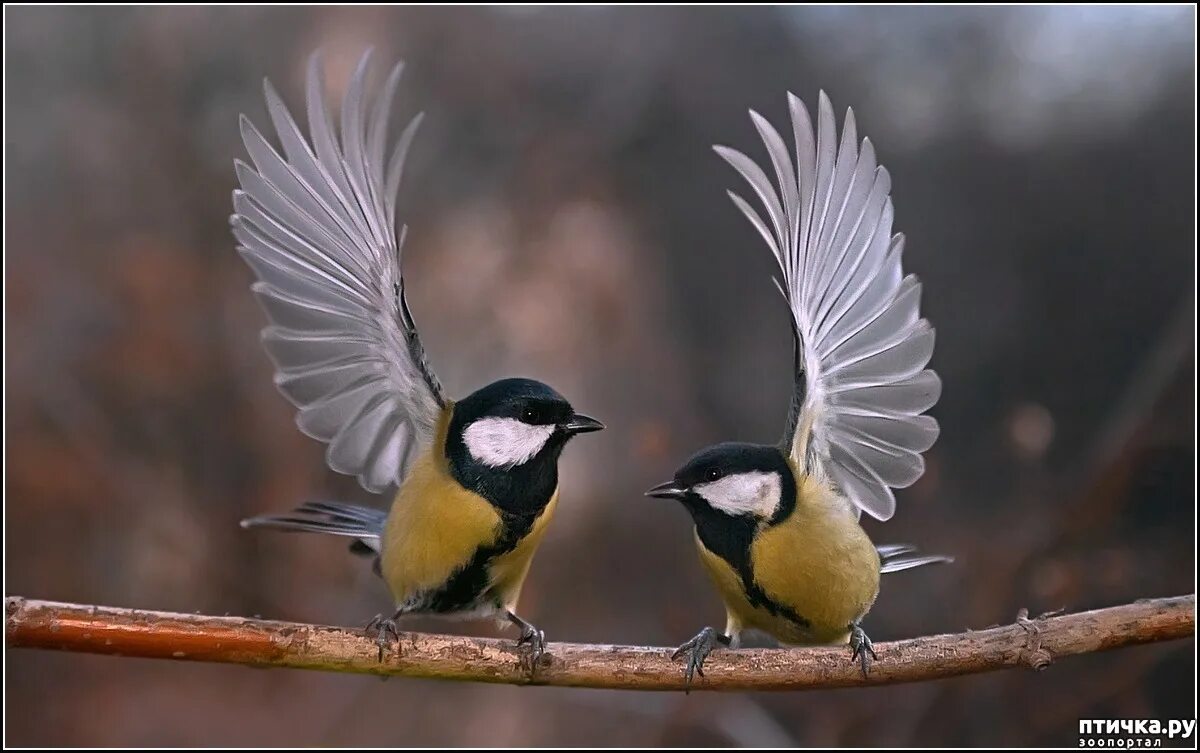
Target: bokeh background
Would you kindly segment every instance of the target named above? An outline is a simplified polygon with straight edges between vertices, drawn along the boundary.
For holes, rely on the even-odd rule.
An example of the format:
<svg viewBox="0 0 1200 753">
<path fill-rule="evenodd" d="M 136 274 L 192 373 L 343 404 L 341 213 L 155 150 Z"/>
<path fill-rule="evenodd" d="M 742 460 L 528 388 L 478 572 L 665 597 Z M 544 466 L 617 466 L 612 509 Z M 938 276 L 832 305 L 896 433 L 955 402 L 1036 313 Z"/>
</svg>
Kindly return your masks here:
<svg viewBox="0 0 1200 753">
<path fill-rule="evenodd" d="M 684 511 L 640 495 L 695 449 L 719 439 L 773 440 L 782 429 L 790 386 L 790 339 L 765 248 L 723 193 L 739 180 L 708 148 L 725 142 L 761 155 L 747 107 L 783 123 L 788 89 L 812 102 L 823 87 L 840 110 L 851 104 L 893 176 L 898 228 L 908 235 L 906 267 L 922 276 L 945 393 L 933 412 L 944 428 L 921 482 L 902 492 L 893 522 L 865 524 L 873 537 L 958 555 L 957 565 L 889 576 L 867 626 L 876 641 L 1011 622 L 1018 610 L 1082 609 L 1195 590 L 1194 304 L 1194 10 L 1190 8 L 399 9 L 7 8 L 5 12 L 6 593 L 82 602 L 356 625 L 387 606 L 385 590 L 339 541 L 241 531 L 238 519 L 316 496 L 369 500 L 353 481 L 324 470 L 322 447 L 298 433 L 256 338 L 263 321 L 227 229 L 240 112 L 266 124 L 260 78 L 268 75 L 297 109 L 306 54 L 320 46 L 335 93 L 365 46 L 409 61 L 398 110 L 428 112 L 401 189 L 410 298 L 434 364 L 453 395 L 513 373 L 545 379 L 611 428 L 573 443 L 565 455 L 565 498 L 526 587 L 522 610 L 554 639 L 668 645 L 724 615 L 695 558 Z M 1193 718 L 1194 641 L 1067 659 L 1042 674 L 1021 671 L 878 689 L 779 694 L 649 694 L 483 686 L 32 652 L 6 654 L 7 743 L 29 745 L 1075 745 L 1079 717 Z"/>
</svg>

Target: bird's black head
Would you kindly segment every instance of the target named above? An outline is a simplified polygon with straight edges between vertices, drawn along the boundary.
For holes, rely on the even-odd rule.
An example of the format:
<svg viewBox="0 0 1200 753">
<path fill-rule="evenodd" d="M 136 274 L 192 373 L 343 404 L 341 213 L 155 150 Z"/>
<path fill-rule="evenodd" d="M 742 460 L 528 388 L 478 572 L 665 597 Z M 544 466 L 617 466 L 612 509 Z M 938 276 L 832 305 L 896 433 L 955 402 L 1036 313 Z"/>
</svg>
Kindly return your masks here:
<svg viewBox="0 0 1200 753">
<path fill-rule="evenodd" d="M 697 521 L 714 517 L 744 519 L 759 521 L 777 521 L 785 518 L 794 505 L 796 490 L 794 477 L 785 458 L 778 448 L 771 446 L 731 442 L 711 446 L 692 456 L 675 474 L 673 479 L 646 492 L 647 496 L 681 500 Z"/>
<path fill-rule="evenodd" d="M 464 487 L 472 489 L 502 508 L 518 512 L 541 508 L 557 486 L 557 460 L 566 442 L 575 435 L 605 428 L 599 421 L 577 413 L 563 396 L 546 384 L 531 379 L 512 378 L 490 383 L 455 404 L 447 434 L 445 451 L 453 474 Z"/>
</svg>

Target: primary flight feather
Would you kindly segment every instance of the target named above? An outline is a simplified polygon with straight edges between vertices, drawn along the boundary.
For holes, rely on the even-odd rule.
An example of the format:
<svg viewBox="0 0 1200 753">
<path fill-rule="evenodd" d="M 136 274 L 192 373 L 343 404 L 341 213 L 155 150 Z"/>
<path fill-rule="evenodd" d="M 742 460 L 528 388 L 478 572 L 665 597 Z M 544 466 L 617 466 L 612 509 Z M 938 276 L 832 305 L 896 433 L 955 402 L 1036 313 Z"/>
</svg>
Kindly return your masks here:
<svg viewBox="0 0 1200 753">
<path fill-rule="evenodd" d="M 350 81 L 341 112 L 342 145 L 336 141 L 323 96 L 319 58 L 313 56 L 308 67 L 308 113 L 311 147 L 269 82 L 264 85 L 270 115 L 284 152 L 282 157 L 244 115 L 239 122 L 253 165 L 235 163 L 242 189 L 234 192 L 233 230 L 241 253 L 260 278 L 252 287 L 273 323 L 262 332 L 262 339 L 277 368 L 275 383 L 298 409 L 297 424 L 306 434 L 329 444 L 326 461 L 333 470 L 356 476 L 365 489 L 376 493 L 401 482 L 414 447 L 431 438 L 439 411 L 446 405 L 442 389 L 427 364 L 420 338 L 407 306 L 400 264 L 405 228 L 395 231 L 395 196 L 420 115 L 409 122 L 382 169 L 388 115 L 404 64 L 395 65 L 370 115 L 364 86 L 369 56 L 364 56 Z"/>
<path fill-rule="evenodd" d="M 783 279 L 780 287 L 789 305 L 797 350 L 794 398 L 784 442 L 797 466 L 806 473 L 828 475 L 859 509 L 880 520 L 888 520 L 896 510 L 892 489 L 910 486 L 925 471 L 921 453 L 933 445 L 938 435 L 937 421 L 921 414 L 937 401 L 941 383 L 935 372 L 925 369 L 934 348 L 934 330 L 918 313 L 921 286 L 914 275 L 904 277 L 900 266 L 905 237 L 892 233 L 893 213 L 888 170 L 876 164 L 874 148 L 866 138 L 859 149 L 854 113 L 848 109 L 839 141 L 831 103 L 821 92 L 816 137 L 806 108 L 795 96 L 788 94 L 796 156 L 794 164 L 783 139 L 767 120 L 751 110 L 751 117 L 765 144 L 779 187 L 778 192 L 764 171 L 746 155 L 723 145 L 714 149 L 745 178 L 766 211 L 770 224 L 743 198 L 731 190 L 730 197 L 760 233 L 777 260 Z"/>
</svg>

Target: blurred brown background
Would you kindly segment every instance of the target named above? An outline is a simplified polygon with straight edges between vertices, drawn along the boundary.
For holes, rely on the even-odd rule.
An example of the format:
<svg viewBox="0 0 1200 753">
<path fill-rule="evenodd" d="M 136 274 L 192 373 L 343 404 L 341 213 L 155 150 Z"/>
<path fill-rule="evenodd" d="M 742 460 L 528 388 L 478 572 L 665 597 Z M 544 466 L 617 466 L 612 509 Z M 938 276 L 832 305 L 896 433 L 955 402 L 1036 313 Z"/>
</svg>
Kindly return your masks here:
<svg viewBox="0 0 1200 753">
<path fill-rule="evenodd" d="M 925 280 L 924 311 L 938 329 L 942 436 L 890 524 L 866 523 L 874 538 L 958 555 L 957 565 L 889 576 L 866 626 L 876 641 L 1010 622 L 1019 609 L 1091 608 L 1194 590 L 1194 11 L 1189 8 L 836 9 L 48 9 L 6 8 L 6 593 L 83 602 L 357 625 L 388 606 L 385 590 L 339 541 L 240 531 L 238 519 L 316 496 L 369 500 L 353 481 L 324 470 L 322 447 L 297 432 L 256 338 L 263 322 L 227 229 L 239 111 L 266 125 L 260 78 L 268 75 L 297 109 L 306 54 L 321 46 L 335 93 L 365 46 L 409 61 L 399 109 L 428 111 L 402 191 L 411 300 L 436 369 L 455 396 L 506 374 L 543 378 L 611 427 L 566 451 L 564 501 L 526 587 L 522 610 L 554 639 L 675 645 L 724 615 L 695 559 L 684 511 L 640 495 L 698 447 L 723 438 L 772 441 L 782 429 L 790 385 L 787 316 L 770 283 L 771 260 L 723 191 L 739 180 L 708 148 L 717 141 L 762 154 L 746 108 L 783 123 L 788 89 L 812 102 L 823 87 L 840 110 L 851 104 L 893 176 L 898 228 L 909 236 L 906 266 Z M 1042 674 L 1018 671 L 884 689 L 783 694 L 644 694 L 455 684 L 27 652 L 6 656 L 7 742 L 26 745 L 773 745 L 1074 745 L 1079 717 L 1193 718 L 1194 642 L 1067 659 Z"/>
</svg>

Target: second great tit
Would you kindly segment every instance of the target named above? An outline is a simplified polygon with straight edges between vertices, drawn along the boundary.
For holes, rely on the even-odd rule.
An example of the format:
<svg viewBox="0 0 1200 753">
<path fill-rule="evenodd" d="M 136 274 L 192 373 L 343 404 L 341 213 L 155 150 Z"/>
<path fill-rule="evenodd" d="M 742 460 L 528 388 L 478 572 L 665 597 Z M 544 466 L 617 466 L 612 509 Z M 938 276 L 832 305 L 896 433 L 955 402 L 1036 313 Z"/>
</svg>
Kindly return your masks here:
<svg viewBox="0 0 1200 753">
<path fill-rule="evenodd" d="M 393 615 L 374 619 L 381 661 L 390 636 L 397 637 L 396 619 L 411 613 L 495 618 L 518 625 L 533 667 L 544 648 L 544 634 L 515 612 L 522 585 L 558 499 L 558 458 L 570 437 L 604 428 L 600 422 L 575 412 L 567 400 L 549 386 L 530 379 L 503 379 L 456 402 L 447 398 L 430 367 L 406 300 L 400 260 L 405 231 L 395 232 L 395 199 L 407 152 L 421 116 L 411 121 L 384 163 L 388 116 L 403 67 L 396 64 L 370 109 L 365 88 L 370 52 L 353 73 L 341 107 L 340 143 L 326 109 L 318 56 L 309 59 L 306 102 L 311 140 L 306 140 L 272 86 L 265 84 L 268 110 L 284 151 L 278 153 L 243 115 L 241 132 L 254 166 L 235 163 L 242 189 L 234 192 L 232 226 L 240 252 L 259 278 L 252 288 L 272 321 L 261 337 L 277 369 L 275 383 L 299 410 L 297 422 L 302 432 L 329 444 L 326 461 L 333 470 L 354 476 L 371 493 L 397 487 L 390 511 L 337 502 L 307 502 L 291 513 L 247 518 L 242 526 L 329 534 L 353 538 L 352 551 L 372 557 L 396 604 Z"/>
<path fill-rule="evenodd" d="M 755 162 L 740 152 L 718 145 L 714 150 L 741 174 L 765 208 L 765 218 L 735 192 L 729 195 L 773 251 L 783 278 L 776 283 L 789 305 L 794 338 L 794 389 L 784 438 L 777 446 L 730 442 L 705 449 L 686 462 L 670 481 L 648 491 L 646 495 L 680 500 L 692 517 L 700 558 L 724 600 L 728 618 L 723 634 L 710 627 L 680 647 L 675 658 L 687 655 L 686 679 L 690 683 L 716 645 L 736 646 L 743 628 L 759 629 L 788 644 L 848 643 L 866 675 L 873 646 L 860 624 L 877 597 L 880 574 L 950 560 L 942 556 L 919 556 L 909 545 L 875 546 L 858 523 L 862 511 L 881 521 L 892 517 L 896 505 L 891 489 L 909 486 L 924 473 L 923 453 L 939 434 L 936 420 L 923 414 L 940 396 L 940 379 L 926 365 L 933 351 L 934 331 L 918 312 L 921 284 L 901 272 L 902 235 L 893 235 L 889 177 L 867 139 L 859 148 L 853 111 L 848 111 L 839 141 L 831 102 L 821 92 L 816 137 L 805 105 L 789 94 L 796 162 L 783 139 L 767 120 L 751 110 L 751 117 L 767 149 L 779 190 Z"/>
</svg>

